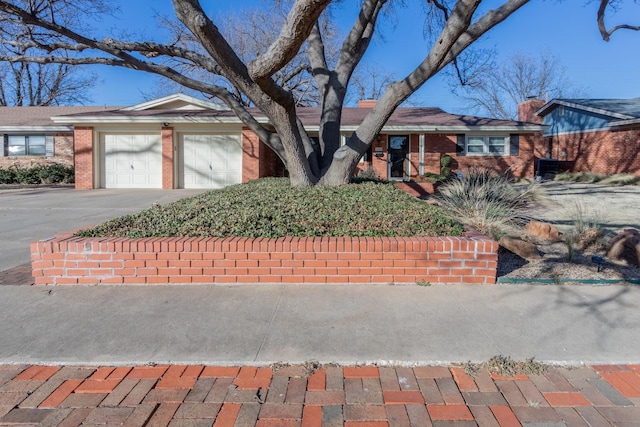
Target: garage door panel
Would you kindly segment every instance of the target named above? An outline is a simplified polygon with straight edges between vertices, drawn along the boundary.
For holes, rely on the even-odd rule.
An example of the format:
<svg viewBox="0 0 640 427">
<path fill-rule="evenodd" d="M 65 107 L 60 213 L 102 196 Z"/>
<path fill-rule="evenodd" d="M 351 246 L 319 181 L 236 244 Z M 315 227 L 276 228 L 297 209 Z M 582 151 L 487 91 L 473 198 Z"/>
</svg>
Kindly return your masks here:
<svg viewBox="0 0 640 427">
<path fill-rule="evenodd" d="M 162 161 L 161 136 L 157 134 L 103 134 L 101 140 L 101 147 L 103 167 L 102 185 L 107 188 L 162 188 Z"/>
<path fill-rule="evenodd" d="M 240 134 L 204 134 L 196 135 L 186 134 L 181 136 L 181 146 L 182 158 L 181 171 L 182 187 L 187 188 L 220 188 L 242 182 L 242 155 Z"/>
</svg>

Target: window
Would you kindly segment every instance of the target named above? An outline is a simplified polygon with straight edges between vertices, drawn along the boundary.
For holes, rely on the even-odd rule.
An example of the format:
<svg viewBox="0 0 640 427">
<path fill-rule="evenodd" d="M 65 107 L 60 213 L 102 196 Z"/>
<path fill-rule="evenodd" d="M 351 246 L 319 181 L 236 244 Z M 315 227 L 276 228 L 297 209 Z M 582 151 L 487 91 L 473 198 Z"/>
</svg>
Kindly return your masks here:
<svg viewBox="0 0 640 427">
<path fill-rule="evenodd" d="M 508 146 L 509 138 L 506 136 L 468 136 L 466 143 L 466 153 L 469 155 L 504 155 L 508 154 Z"/>
<path fill-rule="evenodd" d="M 47 152 L 46 136 L 42 135 L 7 135 L 7 147 L 6 154 L 9 156 L 45 156 Z"/>
</svg>

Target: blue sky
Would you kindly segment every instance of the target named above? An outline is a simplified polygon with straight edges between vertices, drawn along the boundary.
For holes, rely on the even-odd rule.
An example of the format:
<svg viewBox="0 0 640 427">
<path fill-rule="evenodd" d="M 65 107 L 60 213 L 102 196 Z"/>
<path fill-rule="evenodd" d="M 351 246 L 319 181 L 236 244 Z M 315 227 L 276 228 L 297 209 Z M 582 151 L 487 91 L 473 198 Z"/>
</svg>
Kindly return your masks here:
<svg viewBox="0 0 640 427">
<path fill-rule="evenodd" d="M 545 50 L 559 59 L 569 79 L 590 98 L 625 98 L 640 97 L 640 56 L 637 52 L 640 45 L 640 32 L 618 31 L 608 43 L 601 40 L 596 23 L 597 4 L 588 0 L 533 0 L 483 38 L 477 46 L 497 48 L 500 59 L 519 53 L 536 55 Z M 409 6 L 399 11 L 394 25 L 387 23 L 382 27 L 384 38 L 374 41 L 364 60 L 380 65 L 398 78 L 403 77 L 423 59 L 429 46 L 423 39 L 419 1 L 407 0 Z M 144 101 L 144 93 L 152 92 L 157 77 L 140 72 L 100 66 L 93 68 L 101 81 L 91 92 L 93 103 L 99 105 L 132 105 Z M 119 0 L 121 10 L 117 26 L 134 30 L 150 38 L 155 38 L 157 25 L 152 12 L 172 13 L 171 0 L 139 0 L 126 2 Z M 436 76 L 421 88 L 413 100 L 421 105 L 440 107 L 452 113 L 468 113 L 468 109 L 461 100 L 452 95 L 444 78 Z M 201 0 L 202 5 L 215 22 L 223 18 L 227 10 L 261 5 L 259 0 L 236 0 L 232 2 L 223 2 L 216 0 Z M 608 25 L 624 22 L 640 24 L 640 6 L 628 0 L 619 12 L 608 16 Z M 347 31 L 355 16 L 354 11 L 345 6 L 336 13 L 341 30 Z M 97 36 L 109 36 L 110 30 L 96 29 Z M 353 4 L 356 0 L 344 0 L 344 5 Z M 498 4 L 498 1 L 490 1 L 489 6 Z M 105 28 L 111 28 L 112 23 L 105 23 Z"/>
</svg>

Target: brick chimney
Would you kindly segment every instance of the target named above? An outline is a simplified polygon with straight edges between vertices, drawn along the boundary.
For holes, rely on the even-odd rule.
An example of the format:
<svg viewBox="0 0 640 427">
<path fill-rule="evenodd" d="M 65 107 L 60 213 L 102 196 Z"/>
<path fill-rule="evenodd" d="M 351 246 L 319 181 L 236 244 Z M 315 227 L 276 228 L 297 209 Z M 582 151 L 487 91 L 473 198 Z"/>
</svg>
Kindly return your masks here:
<svg viewBox="0 0 640 427">
<path fill-rule="evenodd" d="M 535 123 L 542 124 L 543 119 L 535 114 L 540 108 L 546 104 L 545 100 L 535 99 L 528 99 L 518 105 L 518 120 L 524 122 Z"/>
<path fill-rule="evenodd" d="M 358 108 L 372 108 L 376 105 L 377 101 L 378 100 L 372 99 L 367 99 L 365 100 L 359 100 L 358 103 Z"/>
</svg>

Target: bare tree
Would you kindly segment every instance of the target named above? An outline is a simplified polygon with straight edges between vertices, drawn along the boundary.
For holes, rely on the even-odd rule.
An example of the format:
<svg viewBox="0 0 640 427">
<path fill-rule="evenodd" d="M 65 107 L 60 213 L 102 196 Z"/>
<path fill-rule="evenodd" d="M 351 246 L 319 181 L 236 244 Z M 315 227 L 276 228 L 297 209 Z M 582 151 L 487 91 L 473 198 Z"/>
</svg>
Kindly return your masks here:
<svg viewBox="0 0 640 427">
<path fill-rule="evenodd" d="M 566 77 L 563 66 L 556 57 L 544 52 L 537 56 L 520 53 L 513 55 L 502 63 L 497 64 L 495 50 L 472 51 L 469 56 L 460 56 L 454 65 L 447 70 L 452 88 L 455 94 L 466 101 L 471 109 L 490 116 L 510 120 L 518 120 L 518 104 L 531 97 L 546 99 L 578 95 L 578 91 L 573 83 Z"/>
<path fill-rule="evenodd" d="M 13 38 L 4 33 L 1 42 L 38 49 L 40 54 L 4 56 L 0 59 L 13 62 L 58 63 L 74 65 L 97 64 L 126 67 L 163 76 L 184 86 L 218 98 L 228 105 L 248 127 L 284 161 L 293 185 L 339 185 L 347 182 L 358 162 L 395 109 L 412 94 L 483 35 L 526 4 L 529 0 L 506 0 L 490 2 L 492 9 L 480 14 L 479 7 L 488 0 L 429 0 L 427 16 L 437 19 L 437 34 L 431 47 L 414 70 L 404 77 L 386 86 L 384 93 L 344 146 L 340 146 L 340 130 L 341 114 L 351 76 L 368 48 L 383 8 L 394 5 L 398 0 L 361 0 L 358 16 L 343 41 L 335 64 L 330 63 L 325 45 L 321 16 L 333 0 L 297 0 L 293 2 L 275 40 L 262 52 L 249 60 L 240 57 L 197 0 L 173 0 L 176 16 L 182 25 L 182 34 L 189 34 L 198 42 L 199 50 L 189 49 L 178 43 L 127 39 L 99 38 L 78 26 L 87 10 L 106 5 L 98 0 L 10 0 L 0 2 L 0 23 L 8 22 L 23 27 L 22 38 Z M 318 89 L 318 104 L 321 108 L 319 138 L 319 144 L 312 144 L 296 113 L 296 101 L 290 89 L 276 82 L 274 76 L 295 58 L 306 43 L 314 81 Z M 252 116 L 238 96 L 226 86 L 195 78 L 170 65 L 172 61 L 201 68 L 224 79 L 269 118 L 274 130 L 264 127 Z M 72 13 L 77 13 L 74 19 L 68 19 Z"/>
<path fill-rule="evenodd" d="M 96 80 L 95 76 L 79 73 L 79 69 L 66 64 L 37 64 L 26 62 L 22 63 L 0 63 L 0 106 L 41 106 L 86 104 L 90 99 L 87 90 L 95 85 Z"/>
<path fill-rule="evenodd" d="M 61 63 L 0 62 L 0 106 L 39 106 L 83 104 L 89 100 L 88 89 L 94 86 L 97 80 L 95 75 L 84 73 L 82 69 L 69 64 Z M 3 19 L 0 28 L 0 37 L 7 42 L 0 44 L 0 57 L 20 57 L 43 54 L 38 46 L 33 46 L 26 42 L 37 29 L 24 26 L 22 22 L 11 19 Z"/>
<path fill-rule="evenodd" d="M 375 100 L 381 97 L 384 92 L 385 88 L 395 80 L 393 74 L 385 71 L 377 64 L 366 64 L 362 63 L 354 72 L 348 92 L 347 97 L 348 102 L 360 100 L 370 99 Z"/>
<path fill-rule="evenodd" d="M 617 11 L 620 6 L 623 2 L 623 0 L 599 0 L 599 6 L 597 14 L 597 18 L 598 28 L 604 41 L 609 41 L 612 34 L 620 29 L 624 29 L 636 31 L 640 31 L 640 25 L 621 24 L 608 28 L 605 23 L 605 19 L 607 11 Z M 633 0 L 637 4 L 639 0 Z"/>
</svg>

